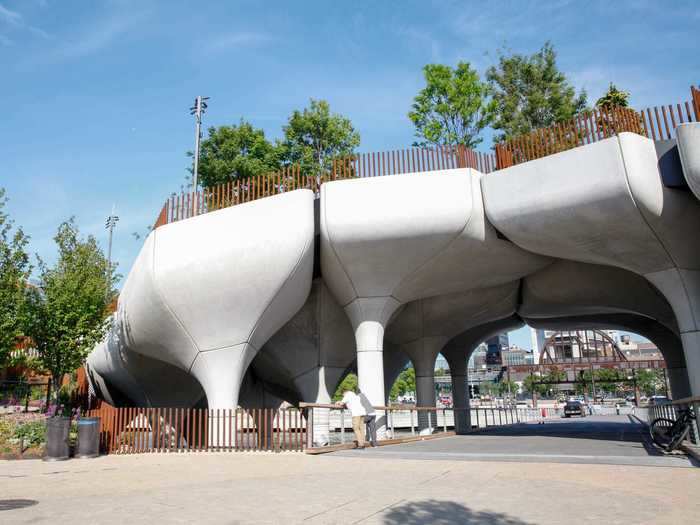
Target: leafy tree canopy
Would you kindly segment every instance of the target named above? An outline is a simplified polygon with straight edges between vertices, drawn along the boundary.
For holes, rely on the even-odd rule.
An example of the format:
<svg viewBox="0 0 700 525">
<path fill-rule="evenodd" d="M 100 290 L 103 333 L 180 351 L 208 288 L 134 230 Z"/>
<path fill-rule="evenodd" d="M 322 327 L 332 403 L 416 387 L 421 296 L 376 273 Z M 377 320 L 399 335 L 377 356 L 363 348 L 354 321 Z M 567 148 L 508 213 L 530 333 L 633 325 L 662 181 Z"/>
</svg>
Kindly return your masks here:
<svg viewBox="0 0 700 525">
<path fill-rule="evenodd" d="M 393 402 L 400 396 L 402 396 L 408 393 L 415 393 L 416 391 L 415 369 L 411 366 L 403 370 L 392 386 L 389 397 Z"/>
<path fill-rule="evenodd" d="M 423 69 L 426 85 L 414 99 L 412 109 L 408 115 L 416 128 L 417 146 L 462 144 L 469 148 L 474 148 L 483 141 L 479 134 L 490 123 L 493 107 L 487 100 L 488 86 L 480 80 L 478 73 L 466 62 L 459 62 L 455 69 L 443 64 L 427 64 Z"/>
<path fill-rule="evenodd" d="M 597 100 L 596 106 L 607 109 L 618 107 L 629 107 L 629 103 L 630 93 L 628 92 L 619 90 L 613 83 L 610 83 L 608 90 L 604 95 Z"/>
<path fill-rule="evenodd" d="M 5 196 L 5 190 L 0 187 L 0 368 L 6 365 L 19 338 L 24 334 L 26 319 L 26 307 L 27 285 L 31 269 L 26 249 L 29 239 L 20 228 L 13 229 L 13 222 L 4 211 L 7 200 Z"/>
<path fill-rule="evenodd" d="M 200 157 L 198 172 L 199 183 L 204 187 L 210 187 L 240 178 L 270 173 L 279 169 L 281 160 L 279 148 L 267 140 L 263 130 L 255 128 L 248 122 L 241 120 L 238 125 L 214 127 L 208 128 L 208 137 L 201 142 Z M 193 156 L 193 152 L 188 152 L 189 156 Z"/>
<path fill-rule="evenodd" d="M 38 288 L 32 288 L 29 300 L 29 333 L 38 351 L 41 363 L 52 375 L 56 400 L 62 375 L 72 372 L 82 365 L 88 353 L 101 340 L 108 328 L 108 307 L 114 296 L 113 287 L 119 277 L 108 267 L 106 259 L 93 236 L 82 239 L 75 223 L 72 219 L 61 224 L 54 239 L 58 249 L 58 260 L 52 268 L 39 259 L 40 281 Z"/>
<path fill-rule="evenodd" d="M 576 93 L 556 64 L 556 53 L 551 43 L 547 42 L 539 51 L 530 56 L 519 54 L 499 54 L 498 64 L 487 69 L 486 77 L 491 90 L 494 105 L 495 116 L 492 127 L 501 132 L 494 139 L 499 140 L 506 140 L 555 123 L 567 120 L 586 108 L 587 98 L 585 91 Z"/>
<path fill-rule="evenodd" d="M 358 387 L 358 380 L 357 375 L 351 372 L 347 374 L 343 380 L 338 386 L 332 398 L 333 402 L 338 402 L 342 400 L 343 395 L 345 391 L 357 391 Z"/>
<path fill-rule="evenodd" d="M 284 139 L 280 146 L 284 160 L 291 164 L 300 165 L 304 174 L 316 174 L 331 171 L 333 159 L 352 155 L 360 143 L 360 135 L 354 128 L 350 120 L 342 115 L 331 113 L 328 101 L 311 99 L 309 106 L 301 111 L 295 110 L 289 118 L 287 125 L 283 127 Z"/>
</svg>

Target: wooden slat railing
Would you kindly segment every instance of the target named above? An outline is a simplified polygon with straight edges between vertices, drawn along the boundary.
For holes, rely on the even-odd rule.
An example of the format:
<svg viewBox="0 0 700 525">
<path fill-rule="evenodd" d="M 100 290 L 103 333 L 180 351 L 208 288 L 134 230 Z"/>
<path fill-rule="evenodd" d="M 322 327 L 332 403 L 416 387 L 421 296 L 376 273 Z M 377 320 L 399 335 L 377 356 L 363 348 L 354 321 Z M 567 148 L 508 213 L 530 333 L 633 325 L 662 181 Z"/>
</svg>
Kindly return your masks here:
<svg viewBox="0 0 700 525">
<path fill-rule="evenodd" d="M 496 155 L 473 151 L 463 146 L 439 146 L 432 148 L 415 148 L 376 153 L 359 154 L 352 157 L 333 160 L 332 167 L 328 172 L 314 175 L 303 174 L 299 166 L 288 166 L 275 173 L 238 179 L 196 192 L 190 192 L 173 195 L 166 201 L 155 222 L 154 228 L 167 224 L 224 208 L 299 189 L 309 189 L 318 194 L 321 184 L 326 182 L 347 179 L 425 172 L 468 167 L 487 173 L 496 169 Z"/>
<path fill-rule="evenodd" d="M 86 411 L 86 417 L 100 417 L 100 448 L 103 454 L 119 454 L 210 451 L 302 451 L 307 441 L 307 425 L 305 413 L 298 408 L 266 409 L 226 409 L 114 407 L 104 404 L 99 408 Z"/>
<path fill-rule="evenodd" d="M 505 168 L 525 162 L 541 158 L 580 146 L 593 143 L 613 136 L 622 132 L 631 132 L 645 135 L 640 116 L 635 110 L 627 108 L 597 108 L 578 115 L 571 120 L 559 123 L 546 128 L 539 129 L 527 134 L 496 145 L 496 156 L 499 169 Z"/>
<path fill-rule="evenodd" d="M 691 100 L 671 105 L 648 108 L 639 111 L 629 108 L 596 108 L 576 116 L 570 120 L 537 130 L 495 145 L 498 170 L 525 162 L 545 157 L 563 151 L 609 138 L 623 132 L 632 132 L 656 140 L 671 139 L 675 137 L 675 130 L 680 124 L 700 121 L 700 90 L 691 85 Z"/>
<path fill-rule="evenodd" d="M 329 171 L 313 175 L 304 174 L 298 166 L 288 166 L 275 173 L 239 179 L 196 192 L 174 194 L 166 201 L 157 218 L 153 228 L 213 211 L 266 197 L 304 188 L 318 193 L 323 183 L 336 180 L 426 172 L 468 167 L 487 173 L 609 138 L 623 132 L 632 132 L 656 140 L 674 138 L 676 126 L 684 123 L 700 121 L 700 89 L 693 86 L 691 90 L 691 100 L 672 105 L 649 108 L 639 111 L 629 108 L 597 108 L 580 114 L 570 120 L 537 130 L 496 145 L 494 154 L 477 152 L 461 145 L 453 146 L 442 145 L 431 148 L 415 148 L 358 154 L 351 157 L 334 160 Z"/>
</svg>

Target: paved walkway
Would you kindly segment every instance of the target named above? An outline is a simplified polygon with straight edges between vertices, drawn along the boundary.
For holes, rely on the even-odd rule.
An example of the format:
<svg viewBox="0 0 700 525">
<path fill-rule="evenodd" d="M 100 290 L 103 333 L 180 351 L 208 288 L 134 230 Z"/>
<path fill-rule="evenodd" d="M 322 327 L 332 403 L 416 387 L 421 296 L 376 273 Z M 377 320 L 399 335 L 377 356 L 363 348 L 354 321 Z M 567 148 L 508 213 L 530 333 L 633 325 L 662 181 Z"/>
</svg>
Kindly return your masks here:
<svg viewBox="0 0 700 525">
<path fill-rule="evenodd" d="M 351 456 L 363 454 L 378 458 L 429 459 L 458 460 L 542 462 L 680 467 L 694 468 L 694 462 L 683 454 L 663 455 L 653 445 L 646 431 L 646 426 L 631 416 L 591 416 L 584 418 L 549 420 L 544 425 L 531 423 L 506 427 L 495 427 L 473 435 L 431 440 L 375 449 L 344 451 L 336 454 Z"/>
<path fill-rule="evenodd" d="M 383 524 L 456 523 L 504 525 L 579 523 L 604 524 L 662 524 L 695 523 L 700 512 L 700 469 L 596 464 L 566 464 L 543 462 L 456 461 L 452 458 L 414 459 L 381 457 L 368 450 L 368 454 L 311 456 L 297 453 L 164 454 L 117 456 L 53 463 L 34 461 L 0 462 L 0 523 L 94 523 L 98 524 L 183 523 L 342 523 Z"/>
</svg>

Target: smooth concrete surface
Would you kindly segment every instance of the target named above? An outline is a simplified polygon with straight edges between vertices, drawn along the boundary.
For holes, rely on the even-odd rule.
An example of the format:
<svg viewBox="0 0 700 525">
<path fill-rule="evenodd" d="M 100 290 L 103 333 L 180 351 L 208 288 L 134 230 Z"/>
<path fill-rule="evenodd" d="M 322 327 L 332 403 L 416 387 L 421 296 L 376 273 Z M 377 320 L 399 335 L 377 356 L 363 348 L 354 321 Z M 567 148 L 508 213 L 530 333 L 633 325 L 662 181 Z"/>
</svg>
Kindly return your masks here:
<svg viewBox="0 0 700 525">
<path fill-rule="evenodd" d="M 273 400 L 326 402 L 346 372 L 357 369 L 360 388 L 374 404 L 382 404 L 407 355 L 413 362 L 419 378 L 421 403 L 435 403 L 430 384 L 435 357 L 442 350 L 466 356 L 480 340 L 466 341 L 488 324 L 511 317 L 545 326 L 564 322 L 626 327 L 656 340 L 669 363 L 675 391 L 700 394 L 700 201 L 684 186 L 670 188 L 662 184 L 654 142 L 633 134 L 625 134 L 485 175 L 468 168 L 323 183 L 317 204 L 311 191 L 301 190 L 267 198 L 160 227 L 148 237 L 122 291 L 112 331 L 88 359 L 91 382 L 104 397 L 123 404 L 161 405 L 172 385 L 181 385 L 177 403 L 203 403 L 202 390 L 211 408 L 242 404 L 238 395 L 246 376 L 245 403 L 264 404 L 266 391 Z M 697 128 L 680 126 L 678 148 L 686 178 L 694 172 Z M 314 262 L 314 239 L 319 253 Z"/>
<path fill-rule="evenodd" d="M 387 322 L 401 305 L 418 299 L 502 284 L 514 280 L 549 263 L 547 258 L 526 252 L 500 238 L 485 218 L 480 188 L 481 174 L 468 168 L 431 173 L 330 182 L 321 187 L 321 265 L 324 279 L 340 304 L 345 306 L 356 333 L 360 387 L 374 403 L 380 403 L 384 397 L 380 355 Z M 362 203 L 359 214 L 357 204 Z"/>
<path fill-rule="evenodd" d="M 633 466 L 553 463 L 548 461 L 529 462 L 457 461 L 450 459 L 421 460 L 396 458 L 386 462 L 367 449 L 365 456 L 342 457 L 335 454 L 316 456 L 289 453 L 153 454 L 100 457 L 92 460 L 72 460 L 59 465 L 36 461 L 0 462 L 0 521 L 7 524 L 52 522 L 116 524 L 129 523 L 224 523 L 401 524 L 545 525 L 566 523 L 587 524 L 694 524 L 700 511 L 698 470 L 668 466 Z"/>
<path fill-rule="evenodd" d="M 434 369 L 437 355 L 453 337 L 475 326 L 514 314 L 517 304 L 519 283 L 516 281 L 493 287 L 448 294 L 413 301 L 405 305 L 390 323 L 384 337 L 411 358 L 416 374 L 416 399 L 418 406 L 435 406 Z M 433 426 L 426 412 L 420 412 L 417 425 L 422 429 Z"/>
<path fill-rule="evenodd" d="M 239 390 L 245 371 L 259 348 L 303 306 L 310 290 L 313 261 L 313 192 L 306 190 L 298 190 L 229 208 L 159 227 L 149 235 L 122 289 L 112 329 L 103 345 L 116 341 L 116 350 L 125 347 L 140 354 L 172 364 L 191 374 L 205 390 L 210 409 L 237 407 Z"/>
<path fill-rule="evenodd" d="M 700 124 L 699 122 L 681 124 L 676 128 L 677 146 L 680 159 L 683 170 L 683 174 L 688 185 L 696 197 L 700 200 Z"/>
<path fill-rule="evenodd" d="M 522 321 L 516 314 L 505 318 L 484 323 L 470 328 L 452 338 L 441 351 L 448 363 L 450 369 L 453 398 L 453 406 L 459 408 L 470 408 L 467 362 L 470 356 L 478 344 L 496 334 L 516 329 L 523 325 Z M 456 434 L 465 434 L 471 430 L 471 411 L 466 410 L 456 412 L 455 429 Z"/>
<path fill-rule="evenodd" d="M 654 144 L 651 140 L 631 133 L 623 133 L 615 137 L 509 168 L 483 177 L 482 185 L 487 216 L 492 223 L 511 240 L 522 248 L 548 256 L 627 269 L 644 277 L 662 293 L 672 308 L 681 334 L 693 395 L 700 395 L 700 245 L 696 240 L 700 225 L 700 203 L 690 192 L 666 187 L 661 183 Z"/>
</svg>

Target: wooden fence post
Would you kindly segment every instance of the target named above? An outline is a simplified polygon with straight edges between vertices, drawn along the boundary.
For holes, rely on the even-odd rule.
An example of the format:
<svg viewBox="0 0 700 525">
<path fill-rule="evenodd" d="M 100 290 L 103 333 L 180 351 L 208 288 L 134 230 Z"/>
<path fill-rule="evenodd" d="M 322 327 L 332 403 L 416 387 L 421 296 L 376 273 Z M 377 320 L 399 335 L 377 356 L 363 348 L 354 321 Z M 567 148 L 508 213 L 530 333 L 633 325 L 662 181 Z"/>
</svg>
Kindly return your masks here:
<svg viewBox="0 0 700 525">
<path fill-rule="evenodd" d="M 691 86 L 691 90 L 692 102 L 694 110 L 695 116 L 695 120 L 700 123 L 700 89 L 696 88 L 695 86 Z"/>
</svg>

